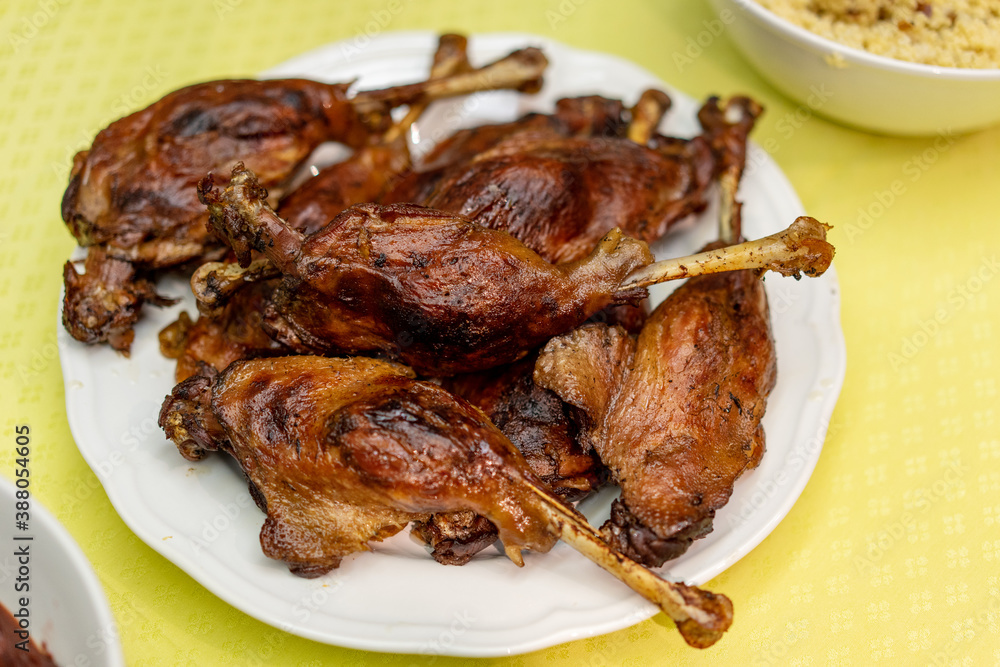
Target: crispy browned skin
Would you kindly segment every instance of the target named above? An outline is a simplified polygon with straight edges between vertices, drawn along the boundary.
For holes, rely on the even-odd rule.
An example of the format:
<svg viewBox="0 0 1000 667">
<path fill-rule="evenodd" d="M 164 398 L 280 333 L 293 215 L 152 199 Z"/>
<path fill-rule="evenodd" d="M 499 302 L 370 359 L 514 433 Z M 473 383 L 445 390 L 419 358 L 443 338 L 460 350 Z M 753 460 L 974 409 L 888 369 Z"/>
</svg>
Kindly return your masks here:
<svg viewBox="0 0 1000 667">
<path fill-rule="evenodd" d="M 81 246 L 100 246 L 104 254 L 147 270 L 175 266 L 207 255 L 220 245 L 206 228 L 207 216 L 197 197 L 196 183 L 208 171 L 225 171 L 238 159 L 245 158 L 268 185 L 276 186 L 286 179 L 320 142 L 333 139 L 360 146 L 368 134 L 366 125 L 346 100 L 347 84 L 333 85 L 303 80 L 248 81 L 228 80 L 194 85 L 175 91 L 146 108 L 112 123 L 98 134 L 91 148 L 75 155 L 69 183 L 62 202 L 62 217 Z M 142 301 L 122 302 L 101 317 L 115 324 L 101 327 L 91 326 L 83 307 L 69 302 L 63 318 L 70 333 L 83 342 L 96 343 L 111 340 L 116 349 L 127 352 Z M 142 292 L 143 286 L 100 282 L 101 273 L 73 284 L 79 300 L 93 300 L 114 289 Z M 74 278 L 66 271 L 67 294 Z"/>
<path fill-rule="evenodd" d="M 352 204 L 379 201 L 383 192 L 410 163 L 405 142 L 401 140 L 389 145 L 373 145 L 359 150 L 343 161 L 332 165 L 304 183 L 283 200 L 277 211 L 289 224 L 307 234 L 315 233 Z"/>
<path fill-rule="evenodd" d="M 113 348 L 127 355 L 134 336 L 133 327 L 145 302 L 168 306 L 175 302 L 157 294 L 152 283 L 140 275 L 135 266 L 129 262 L 112 257 L 101 247 L 91 247 L 88 252 L 82 275 L 69 260 L 64 264 L 64 293 L 62 315 L 63 324 L 75 339 L 88 343 L 108 341 Z"/>
<path fill-rule="evenodd" d="M 231 185 L 221 192 L 207 179 L 200 188 L 219 234 L 226 236 L 241 261 L 248 261 L 251 247 L 265 253 L 286 276 L 266 308 L 265 324 L 271 337 L 301 353 L 381 351 L 412 365 L 419 372 L 442 376 L 494 367 L 516 360 L 558 332 L 572 328 L 611 303 L 643 298 L 644 292 L 616 293 L 617 286 L 631 271 L 652 261 L 647 245 L 612 231 L 589 257 L 575 263 L 551 265 L 508 234 L 484 228 L 461 217 L 410 205 L 363 205 L 350 208 L 317 233 L 304 238 L 278 218 L 265 202 L 266 195 L 247 170 L 235 169 Z"/>
<path fill-rule="evenodd" d="M 655 309 L 635 342 L 620 328 L 591 324 L 549 341 L 534 370 L 536 381 L 579 409 L 587 425 L 582 432 L 623 490 L 603 533 L 613 547 L 650 566 L 656 566 L 685 552 L 692 540 L 708 533 L 716 510 L 728 502 L 736 478 L 759 462 L 764 448 L 764 433 L 760 423 L 775 377 L 775 354 L 763 284 L 752 270 L 692 278 Z"/>
<path fill-rule="evenodd" d="M 441 176 L 425 203 L 431 207 L 464 215 L 482 225 L 507 231 L 550 261 L 572 261 L 586 255 L 603 235 L 616 226 L 633 237 L 649 242 L 659 239 L 680 219 L 705 207 L 707 186 L 729 163 L 743 163 L 747 138 L 761 107 L 744 97 L 729 101 L 744 111 L 729 122 L 717 98 L 710 98 L 699 114 L 705 134 L 688 141 L 654 135 L 648 143 L 638 143 L 619 133 L 591 136 L 582 131 L 572 135 L 549 126 L 520 131 L 479 151 L 471 160 L 456 163 Z"/>
<path fill-rule="evenodd" d="M 478 406 L 524 456 L 531 468 L 556 495 L 567 501 L 578 500 L 595 490 L 606 478 L 606 471 L 593 452 L 584 452 L 575 439 L 575 426 L 568 416 L 566 406 L 555 394 L 536 385 L 532 378 L 535 360 L 534 356 L 507 366 L 480 373 L 463 375 L 445 379 L 441 386 Z M 468 513 L 459 513 L 454 515 L 434 515 L 427 521 L 414 523 L 413 531 L 432 547 L 432 557 L 445 564 L 463 565 L 477 553 L 497 540 L 496 530 L 489 522 Z"/>
<path fill-rule="evenodd" d="M 421 160 L 421 169 L 426 172 L 466 162 L 513 135 L 528 132 L 558 136 L 623 136 L 626 125 L 624 118 L 624 106 L 621 101 L 597 96 L 574 97 L 557 100 L 554 114 L 531 113 L 509 123 L 488 124 L 460 130 L 436 144 Z"/>
<path fill-rule="evenodd" d="M 647 242 L 661 237 L 670 223 L 705 206 L 701 193 L 709 182 L 711 164 L 699 174 L 696 156 L 666 155 L 622 138 L 560 137 L 522 133 L 500 143 L 444 177 L 426 203 L 430 207 L 461 214 L 484 226 L 507 231 L 550 261 L 572 261 L 588 254 L 604 234 L 616 227 Z M 711 161 L 710 153 L 702 146 L 702 158 Z"/>
<path fill-rule="evenodd" d="M 224 370 L 233 361 L 264 356 L 273 356 L 289 352 L 264 332 L 262 325 L 264 303 L 276 287 L 278 281 L 272 280 L 249 284 L 239 290 L 220 312 L 201 316 L 193 323 L 187 313 L 182 313 L 179 319 L 162 330 L 159 335 L 161 352 L 165 357 L 177 359 L 175 381 L 180 382 L 195 374 L 201 363 L 206 363 L 219 371 Z"/>
<path fill-rule="evenodd" d="M 383 204 L 400 203 L 425 204 L 442 178 L 459 165 L 466 164 L 474 157 L 513 135 L 525 132 L 551 134 L 555 136 L 622 136 L 624 131 L 623 106 L 620 101 L 596 96 L 578 97 L 557 100 L 555 114 L 532 113 L 511 122 L 485 125 L 460 130 L 436 144 L 420 161 L 419 166 L 401 171 L 388 183 L 377 199 L 369 199 Z"/>
<path fill-rule="evenodd" d="M 176 441 L 205 440 L 198 443 L 202 451 L 220 447 L 234 456 L 248 477 L 252 493 L 267 516 L 260 536 L 265 555 L 285 562 L 295 574 L 316 577 L 337 566 L 345 555 L 369 549 L 368 542 L 393 535 L 414 519 L 426 519 L 431 513 L 468 510 L 484 516 L 499 528 L 500 538 L 508 548 L 548 551 L 558 537 L 534 494 L 526 492 L 527 483 L 539 483 L 519 453 L 478 409 L 433 384 L 415 381 L 410 369 L 388 362 L 362 358 L 287 357 L 236 362 L 220 375 L 211 388 L 211 412 L 226 435 L 221 438 L 210 429 L 176 428 L 192 410 L 189 387 L 179 386 L 183 396 L 169 396 L 161 414 L 161 424 Z M 185 443 L 180 450 L 187 455 L 193 448 Z"/>
<path fill-rule="evenodd" d="M 196 184 L 208 172 L 225 173 L 238 160 L 246 160 L 267 186 L 276 187 L 323 141 L 334 139 L 357 147 L 363 144 L 369 132 L 345 96 L 349 85 L 293 80 L 224 80 L 192 85 L 170 93 L 148 107 L 112 123 L 98 134 L 91 148 L 77 154 L 63 201 L 63 218 L 81 245 L 103 244 L 112 255 L 153 268 L 175 265 L 201 256 L 206 246 L 216 243 L 206 228 L 207 216 L 197 197 Z"/>
<path fill-rule="evenodd" d="M 414 104 L 482 89 L 503 88 L 537 91 L 547 61 L 539 50 L 531 48 L 519 50 L 480 70 L 377 91 L 366 91 L 347 99 L 348 84 L 328 84 L 306 80 L 222 80 L 193 85 L 173 92 L 144 109 L 119 120 L 98 134 L 91 148 L 76 155 L 62 206 L 63 219 L 82 246 L 102 245 L 110 256 L 136 263 L 143 270 L 164 269 L 197 259 L 212 260 L 218 245 L 205 226 L 206 217 L 195 192 L 198 180 L 207 172 L 225 173 L 238 159 L 251 164 L 263 183 L 280 195 L 279 188 L 320 142 L 335 140 L 356 148 L 366 144 L 371 130 L 384 131 L 391 106 Z"/>
<path fill-rule="evenodd" d="M 441 386 L 478 406 L 523 454 L 535 472 L 553 492 L 569 501 L 579 500 L 597 488 L 606 476 L 603 467 L 592 453 L 584 452 L 576 441 L 575 430 L 562 400 L 552 392 L 536 385 L 533 379 L 535 355 L 510 365 L 476 374 L 468 374 L 445 379 Z"/>
</svg>

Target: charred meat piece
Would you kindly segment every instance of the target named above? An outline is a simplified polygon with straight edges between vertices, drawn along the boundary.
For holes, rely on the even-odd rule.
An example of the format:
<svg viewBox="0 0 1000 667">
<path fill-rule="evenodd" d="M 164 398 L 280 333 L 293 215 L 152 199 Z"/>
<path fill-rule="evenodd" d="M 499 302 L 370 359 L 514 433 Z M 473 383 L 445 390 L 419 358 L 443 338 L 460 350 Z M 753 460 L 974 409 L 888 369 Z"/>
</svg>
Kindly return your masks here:
<svg viewBox="0 0 1000 667">
<path fill-rule="evenodd" d="M 565 405 L 555 394 L 536 385 L 532 379 L 535 357 L 530 357 L 511 365 L 479 373 L 462 375 L 445 379 L 441 386 L 479 407 L 523 455 L 531 468 L 556 495 L 567 501 L 578 501 L 600 486 L 606 478 L 606 471 L 592 452 L 584 452 L 576 441 L 575 426 L 570 420 Z M 433 515 L 427 522 L 414 522 L 413 531 L 431 547 L 433 558 L 444 564 L 461 565 L 466 563 L 478 552 L 494 543 L 497 538 L 496 530 L 486 519 L 465 513 Z"/>
<path fill-rule="evenodd" d="M 263 252 L 286 275 L 267 307 L 265 324 L 272 337 L 296 351 L 306 353 L 337 353 L 379 350 L 405 361 L 421 372 L 442 376 L 494 367 L 518 359 L 557 332 L 568 330 L 609 304 L 643 298 L 644 290 L 616 293 L 616 286 L 634 269 L 651 261 L 646 245 L 612 232 L 588 258 L 574 264 L 551 265 L 508 234 L 480 227 L 463 218 L 420 207 L 363 205 L 352 207 L 314 235 L 305 237 L 285 224 L 266 204 L 266 193 L 247 170 L 238 167 L 228 188 L 221 192 L 206 179 L 201 191 L 219 234 L 227 237 L 240 260 L 248 260 L 251 247 Z"/>
<path fill-rule="evenodd" d="M 234 457 L 248 478 L 252 496 L 267 515 L 259 538 L 266 556 L 283 561 L 300 576 L 317 576 L 339 565 L 344 556 L 368 549 L 369 542 L 393 535 L 414 519 L 426 519 L 432 513 L 468 511 L 485 516 L 497 527 L 509 558 L 523 566 L 522 548 L 546 552 L 560 538 L 654 603 L 674 619 L 686 642 L 702 648 L 713 644 L 732 623 L 732 605 L 726 597 L 663 580 L 639 565 L 611 551 L 584 519 L 546 490 L 520 454 L 478 409 L 433 384 L 414 380 L 410 369 L 388 362 L 362 358 L 346 359 L 286 357 L 235 362 L 198 395 L 195 376 L 179 386 L 164 404 L 159 421 L 173 439 L 184 442 L 182 454 L 222 448 Z M 199 413 L 207 422 L 198 427 Z"/>
<path fill-rule="evenodd" d="M 133 327 L 138 318 L 142 305 L 147 302 L 157 305 L 171 305 L 175 300 L 162 297 L 155 290 L 153 283 L 141 275 L 132 263 L 110 256 L 102 247 L 91 247 L 88 251 L 82 275 L 69 260 L 64 264 L 64 280 L 65 286 L 62 315 L 63 324 L 73 337 L 85 343 L 108 342 L 115 349 L 127 355 L 134 337 Z"/>
<path fill-rule="evenodd" d="M 568 136 L 547 126 L 536 131 L 522 131 L 491 145 L 466 162 L 459 162 L 444 171 L 425 203 L 430 207 L 461 214 L 486 227 L 507 231 L 550 262 L 573 261 L 587 255 L 607 232 L 616 227 L 633 237 L 650 243 L 660 238 L 679 220 L 706 207 L 706 191 L 724 161 L 743 160 L 747 135 L 761 109 L 748 101 L 727 114 L 720 110 L 717 99 L 712 97 L 700 115 L 708 125 L 703 135 L 687 140 L 662 137 L 654 132 L 671 101 L 661 91 L 646 91 L 631 112 L 631 120 L 621 135 L 591 135 L 581 132 Z"/>
<path fill-rule="evenodd" d="M 169 268 L 197 259 L 217 259 L 219 244 L 206 227 L 207 216 L 197 197 L 196 184 L 208 172 L 226 172 L 237 160 L 245 159 L 277 197 L 290 175 L 322 141 L 339 141 L 355 148 L 366 144 L 371 132 L 385 130 L 391 106 L 420 103 L 484 89 L 501 88 L 536 89 L 547 61 L 537 49 L 523 49 L 480 70 L 348 97 L 349 84 L 328 84 L 305 80 L 225 80 L 192 85 L 169 94 L 148 107 L 115 122 L 98 134 L 91 148 L 76 154 L 62 205 L 63 220 L 82 246 L 102 246 L 109 256 L 136 264 L 143 271 Z M 87 327 L 74 321 L 76 313 L 69 311 L 70 333 L 83 332 Z M 81 336 L 84 342 L 103 342 L 108 336 Z M 136 318 L 125 311 L 116 319 Z M 94 289 L 113 289 L 90 282 Z"/>
<path fill-rule="evenodd" d="M 635 341 L 620 328 L 590 324 L 548 342 L 535 367 L 535 381 L 578 409 L 582 440 L 594 448 L 623 491 L 601 533 L 615 549 L 649 566 L 656 566 L 685 552 L 693 540 L 708 534 L 716 511 L 729 501 L 736 478 L 757 465 L 764 450 L 763 413 L 775 380 L 776 364 L 766 296 L 758 272 L 747 269 L 693 277 L 655 308 Z M 728 178 L 724 184 L 728 194 L 720 221 L 724 239 L 735 241 L 739 236 L 739 205 L 734 202 L 736 179 Z M 809 275 L 819 275 L 828 267 L 834 251 L 825 241 L 807 239 L 816 255 L 798 267 Z M 717 252 L 719 242 L 708 249 Z"/>
<path fill-rule="evenodd" d="M 287 350 L 268 336 L 263 329 L 263 304 L 275 289 L 278 281 L 272 280 L 249 284 L 238 292 L 219 312 L 208 315 L 203 314 L 193 323 L 186 312 L 182 312 L 178 320 L 162 330 L 159 335 L 161 352 L 165 357 L 177 359 L 175 379 L 180 382 L 197 373 L 200 365 L 204 362 L 220 372 L 235 360 L 287 354 Z"/>
</svg>

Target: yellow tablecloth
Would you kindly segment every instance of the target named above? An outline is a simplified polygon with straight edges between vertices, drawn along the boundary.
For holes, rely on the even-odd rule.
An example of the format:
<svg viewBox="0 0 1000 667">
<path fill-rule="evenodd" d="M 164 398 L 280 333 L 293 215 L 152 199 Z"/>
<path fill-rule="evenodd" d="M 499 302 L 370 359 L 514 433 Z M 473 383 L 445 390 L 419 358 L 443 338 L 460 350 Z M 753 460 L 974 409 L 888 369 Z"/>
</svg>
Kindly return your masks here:
<svg viewBox="0 0 1000 667">
<path fill-rule="evenodd" d="M 587 0 L 448 2 L 201 0 L 127 3 L 116 0 L 6 0 L 0 7 L 0 369 L 3 407 L 0 474 L 13 477 L 13 426 L 25 422 L 34 429 L 34 492 L 64 523 L 93 563 L 120 625 L 124 652 L 130 665 L 465 664 L 467 660 L 378 654 L 331 647 L 282 633 L 228 606 L 138 540 L 120 520 L 75 446 L 67 426 L 55 336 L 62 263 L 75 244 L 60 220 L 59 205 L 72 155 L 113 119 L 187 83 L 207 79 L 252 74 L 313 47 L 373 30 L 533 31 L 584 48 L 610 52 L 635 61 L 695 97 L 744 91 L 763 101 L 768 111 L 755 134 L 789 176 L 811 214 L 832 224 L 843 298 L 842 320 L 848 347 L 848 377 L 816 472 L 792 512 L 760 546 L 709 585 L 734 599 L 736 623 L 720 644 L 702 653 L 686 647 L 663 615 L 626 630 L 491 663 L 507 665 L 820 664 L 1000 664 L 1000 439 L 997 434 L 998 298 L 1000 128 L 960 137 L 943 150 L 931 140 L 876 137 L 795 113 L 797 106 L 780 95 L 743 62 L 724 34 L 693 49 L 712 14 L 705 3 Z M 898 178 L 906 185 L 889 206 L 876 205 Z M 923 158 L 917 180 L 906 167 Z"/>
</svg>

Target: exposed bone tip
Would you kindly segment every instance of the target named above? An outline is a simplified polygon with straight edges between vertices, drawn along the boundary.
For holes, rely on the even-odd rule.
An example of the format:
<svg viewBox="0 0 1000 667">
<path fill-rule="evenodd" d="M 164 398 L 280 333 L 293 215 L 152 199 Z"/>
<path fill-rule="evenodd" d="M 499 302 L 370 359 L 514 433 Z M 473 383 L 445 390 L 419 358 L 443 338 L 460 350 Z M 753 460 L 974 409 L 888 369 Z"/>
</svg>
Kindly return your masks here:
<svg viewBox="0 0 1000 667">
<path fill-rule="evenodd" d="M 537 70 L 539 74 L 548 66 L 549 62 L 543 51 L 536 47 L 527 47 L 515 53 L 519 59 L 527 66 Z"/>
<path fill-rule="evenodd" d="M 833 226 L 821 222 L 809 216 L 800 216 L 788 227 L 788 233 L 797 235 L 800 234 L 813 238 L 825 240 L 827 232 L 833 229 Z"/>
<path fill-rule="evenodd" d="M 504 548 L 506 554 L 512 562 L 519 567 L 523 567 L 524 565 L 523 555 L 519 547 L 512 545 L 505 545 Z"/>
</svg>

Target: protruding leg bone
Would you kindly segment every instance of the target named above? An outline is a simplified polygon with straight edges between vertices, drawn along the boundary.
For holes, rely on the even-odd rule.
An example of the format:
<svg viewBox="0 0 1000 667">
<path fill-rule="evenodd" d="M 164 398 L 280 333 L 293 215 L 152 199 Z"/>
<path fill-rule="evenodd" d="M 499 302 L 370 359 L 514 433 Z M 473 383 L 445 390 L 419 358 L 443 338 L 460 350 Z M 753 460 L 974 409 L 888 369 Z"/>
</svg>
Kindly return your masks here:
<svg viewBox="0 0 1000 667">
<path fill-rule="evenodd" d="M 218 236 L 224 239 L 233 250 L 241 267 L 248 268 L 251 262 L 251 248 L 263 252 L 283 273 L 295 273 L 294 260 L 304 239 L 303 234 L 292 228 L 274 212 L 267 203 L 268 192 L 259 182 L 255 174 L 239 161 L 233 168 L 229 185 L 221 189 L 216 187 L 211 173 L 198 183 L 199 200 L 209 208 L 210 224 Z"/>
<path fill-rule="evenodd" d="M 466 72 L 473 71 L 469 64 L 467 56 L 467 39 L 463 36 L 449 33 L 440 35 L 430 72 L 430 79 L 433 80 Z M 426 110 L 432 100 L 425 99 L 411 105 L 405 117 L 391 127 L 386 132 L 381 139 L 381 143 L 389 144 L 401 137 Z"/>
<path fill-rule="evenodd" d="M 833 246 L 826 241 L 826 233 L 830 227 L 810 217 L 798 217 L 786 230 L 760 239 L 684 257 L 659 261 L 634 272 L 622 282 L 619 291 L 648 286 L 662 282 L 705 274 L 748 269 L 775 271 L 787 276 L 797 276 L 801 273 L 814 277 L 823 274 L 831 263 L 835 251 Z"/>
<path fill-rule="evenodd" d="M 543 502 L 553 524 L 558 528 L 561 539 L 644 597 L 655 604 L 675 622 L 682 636 L 689 645 L 704 649 L 715 643 L 730 626 L 733 618 L 732 603 L 726 596 L 712 593 L 691 586 L 662 579 L 646 568 L 624 556 L 611 550 L 591 526 L 553 497 L 550 492 L 532 485 L 532 489 Z"/>
<path fill-rule="evenodd" d="M 350 101 L 359 114 L 378 113 L 387 105 L 396 106 L 434 100 L 488 90 L 512 89 L 524 92 L 537 92 L 541 87 L 543 73 L 549 62 L 538 48 L 527 48 L 516 51 L 501 59 L 482 68 L 416 83 L 381 90 L 360 92 Z"/>
<path fill-rule="evenodd" d="M 662 91 L 654 89 L 645 90 L 636 104 L 631 110 L 632 117 L 628 127 L 628 137 L 631 141 L 643 145 L 647 144 L 672 103 L 668 95 Z"/>
</svg>

